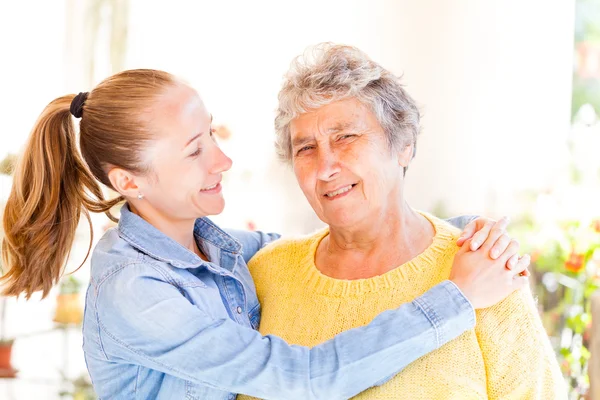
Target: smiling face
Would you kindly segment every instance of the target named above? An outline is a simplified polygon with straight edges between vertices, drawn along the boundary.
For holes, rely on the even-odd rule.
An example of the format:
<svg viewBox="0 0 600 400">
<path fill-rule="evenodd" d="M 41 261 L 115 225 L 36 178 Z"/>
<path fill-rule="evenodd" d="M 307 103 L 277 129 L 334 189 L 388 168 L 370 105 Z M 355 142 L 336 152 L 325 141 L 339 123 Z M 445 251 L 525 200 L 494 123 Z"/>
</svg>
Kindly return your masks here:
<svg viewBox="0 0 600 400">
<path fill-rule="evenodd" d="M 402 200 L 403 167 L 407 165 L 412 147 L 408 146 L 399 153 L 389 148 L 384 131 L 373 113 L 357 99 L 350 98 L 331 103 L 313 111 L 301 115 L 290 123 L 294 171 L 302 191 L 316 213 L 322 221 L 333 227 L 348 228 L 378 215 L 383 216 L 399 204 Z"/>
<path fill-rule="evenodd" d="M 184 85 L 179 85 L 164 93 L 152 114 L 151 125 L 158 139 L 148 146 L 145 156 L 152 170 L 147 177 L 137 178 L 139 189 L 144 196 L 143 202 L 167 219 L 187 220 L 205 216 L 219 214 L 224 209 L 224 200 L 221 188 L 222 173 L 230 169 L 233 162 L 221 150 L 214 139 L 211 126 L 212 118 L 197 93 L 192 89 Z"/>
</svg>

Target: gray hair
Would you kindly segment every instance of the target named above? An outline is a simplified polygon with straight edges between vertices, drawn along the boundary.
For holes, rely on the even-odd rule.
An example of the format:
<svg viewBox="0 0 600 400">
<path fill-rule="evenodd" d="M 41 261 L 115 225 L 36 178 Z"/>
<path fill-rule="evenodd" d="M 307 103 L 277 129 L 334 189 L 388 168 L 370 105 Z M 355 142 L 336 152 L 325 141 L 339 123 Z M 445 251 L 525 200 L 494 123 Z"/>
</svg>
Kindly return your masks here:
<svg viewBox="0 0 600 400">
<path fill-rule="evenodd" d="M 398 77 L 368 58 L 366 54 L 355 47 L 322 43 L 311 48 L 292 62 L 278 96 L 279 103 L 276 114 L 275 123 L 277 152 L 281 159 L 288 162 L 292 160 L 292 151 L 290 129 L 290 123 L 302 114 L 340 100 L 354 97 L 370 108 L 385 132 L 390 149 L 398 149 L 411 144 L 415 145 L 420 128 L 420 113 L 413 99 L 403 88 Z"/>
</svg>

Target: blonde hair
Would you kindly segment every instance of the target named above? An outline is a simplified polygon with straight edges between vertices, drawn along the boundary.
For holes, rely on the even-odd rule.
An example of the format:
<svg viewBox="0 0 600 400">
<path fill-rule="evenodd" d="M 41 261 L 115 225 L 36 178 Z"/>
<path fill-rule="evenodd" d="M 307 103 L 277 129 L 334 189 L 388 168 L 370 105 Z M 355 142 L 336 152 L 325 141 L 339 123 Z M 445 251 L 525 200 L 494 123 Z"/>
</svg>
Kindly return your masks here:
<svg viewBox="0 0 600 400">
<path fill-rule="evenodd" d="M 117 219 L 109 213 L 112 207 L 124 200 L 121 196 L 110 200 L 105 199 L 100 183 L 113 189 L 108 177 L 109 168 L 116 167 L 138 173 L 149 172 L 149 167 L 141 158 L 141 152 L 154 135 L 149 126 L 149 116 L 158 96 L 176 83 L 175 77 L 165 72 L 152 70 L 129 70 L 109 77 L 91 91 L 83 106 L 78 145 L 70 109 L 74 94 L 57 98 L 46 107 L 35 124 L 15 170 L 13 185 L 3 214 L 3 226 L 5 233 L 2 243 L 2 262 L 9 270 L 0 279 L 4 295 L 18 295 L 24 292 L 27 298 L 40 289 L 44 298 L 61 277 L 72 246 L 77 226 L 82 213 L 87 218 L 92 235 L 92 227 L 89 212 L 104 212 L 114 221 Z M 93 238 L 91 238 L 83 266 L 89 255 Z"/>
<path fill-rule="evenodd" d="M 336 101 L 354 97 L 370 108 L 385 131 L 389 147 L 398 149 L 409 144 L 415 145 L 419 131 L 420 114 L 415 102 L 403 88 L 399 78 L 370 59 L 365 53 L 354 47 L 327 43 L 321 43 L 307 50 L 304 55 L 295 59 L 291 65 L 278 96 L 279 102 L 275 117 L 276 149 L 281 159 L 288 162 L 292 160 L 292 150 L 290 132 L 290 123 L 300 115 Z"/>
</svg>

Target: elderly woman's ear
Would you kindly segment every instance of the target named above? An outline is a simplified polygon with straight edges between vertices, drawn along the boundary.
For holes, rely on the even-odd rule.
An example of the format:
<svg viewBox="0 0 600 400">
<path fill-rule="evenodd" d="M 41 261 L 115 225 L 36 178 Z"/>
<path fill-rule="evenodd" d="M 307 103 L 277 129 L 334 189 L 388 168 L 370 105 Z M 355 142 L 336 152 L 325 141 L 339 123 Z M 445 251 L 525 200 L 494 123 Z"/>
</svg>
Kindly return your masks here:
<svg viewBox="0 0 600 400">
<path fill-rule="evenodd" d="M 407 144 L 402 150 L 398 152 L 398 161 L 399 165 L 405 168 L 409 166 L 410 162 L 414 156 L 416 152 L 416 149 L 414 144 Z"/>
</svg>

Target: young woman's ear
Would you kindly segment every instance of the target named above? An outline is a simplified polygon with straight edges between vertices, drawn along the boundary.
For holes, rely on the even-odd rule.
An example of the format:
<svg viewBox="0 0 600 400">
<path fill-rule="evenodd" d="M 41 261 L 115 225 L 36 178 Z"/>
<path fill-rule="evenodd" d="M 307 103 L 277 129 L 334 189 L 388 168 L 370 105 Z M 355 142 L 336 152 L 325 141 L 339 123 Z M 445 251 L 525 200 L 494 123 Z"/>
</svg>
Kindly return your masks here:
<svg viewBox="0 0 600 400">
<path fill-rule="evenodd" d="M 113 187 L 118 193 L 127 198 L 136 198 L 140 193 L 140 189 L 136 181 L 137 179 L 134 175 L 127 171 L 123 169 L 119 168 L 113 168 L 108 172 L 108 177 Z"/>
</svg>

